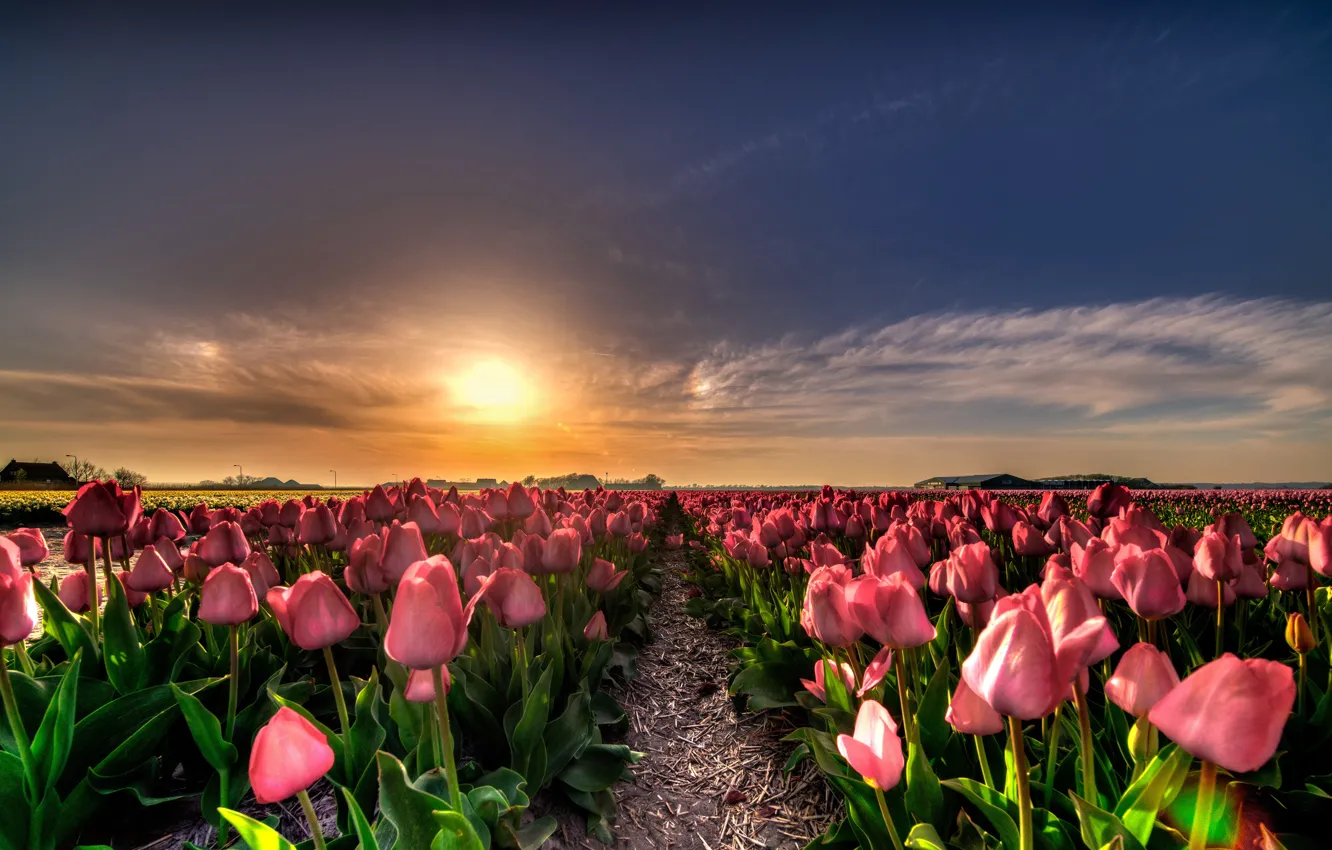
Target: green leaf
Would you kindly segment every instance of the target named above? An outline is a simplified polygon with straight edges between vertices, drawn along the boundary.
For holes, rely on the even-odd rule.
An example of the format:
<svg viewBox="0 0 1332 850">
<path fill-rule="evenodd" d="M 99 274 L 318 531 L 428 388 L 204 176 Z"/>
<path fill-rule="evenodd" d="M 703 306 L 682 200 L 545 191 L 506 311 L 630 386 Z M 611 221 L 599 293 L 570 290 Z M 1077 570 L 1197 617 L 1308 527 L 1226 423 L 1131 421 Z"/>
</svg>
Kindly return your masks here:
<svg viewBox="0 0 1332 850">
<path fill-rule="evenodd" d="M 553 816 L 546 816 L 534 820 L 518 829 L 508 831 L 512 844 L 516 845 L 520 850 L 538 850 L 555 832 L 558 828 L 558 822 Z"/>
<path fill-rule="evenodd" d="M 378 850 L 378 845 L 373 830 L 362 809 L 358 803 L 351 789 L 343 788 L 342 792 L 347 805 L 351 820 L 360 843 L 361 850 Z"/>
<path fill-rule="evenodd" d="M 433 812 L 434 821 L 440 828 L 430 845 L 431 850 L 486 850 L 479 837 L 464 815 L 456 811 L 448 810 Z"/>
<path fill-rule="evenodd" d="M 927 822 L 914 825 L 903 843 L 908 850 L 945 850 L 945 843 L 933 826 Z"/>
<path fill-rule="evenodd" d="M 38 776 L 31 777 L 34 785 L 45 793 L 50 791 L 60 779 L 72 747 L 80 670 L 83 656 L 81 652 L 76 654 L 61 680 L 56 692 L 48 706 L 38 731 L 32 742 L 31 750 Z M 33 582 L 35 587 L 40 582 Z"/>
<path fill-rule="evenodd" d="M 940 784 L 961 794 L 987 820 L 998 835 L 1004 848 L 1016 848 L 1020 844 L 1018 827 L 1010 813 L 1011 802 L 997 792 L 980 783 L 967 778 L 943 780 Z"/>
<path fill-rule="evenodd" d="M 0 751 L 0 811 L 5 815 L 0 820 L 0 850 L 27 850 L 27 836 L 29 812 L 24 781 L 23 765 L 19 757 L 8 752 Z"/>
<path fill-rule="evenodd" d="M 86 657 L 97 658 L 97 646 L 92 636 L 90 626 L 85 619 L 74 614 L 63 604 L 55 593 L 41 582 L 33 580 L 32 584 L 37 601 L 43 612 L 43 621 L 45 632 L 56 640 L 64 649 L 67 657 L 72 658 L 82 649 Z"/>
<path fill-rule="evenodd" d="M 372 668 L 371 676 L 361 689 L 355 699 L 355 714 L 350 732 L 352 752 L 349 756 L 352 766 L 352 776 L 358 776 L 373 762 L 375 755 L 386 739 L 386 731 L 379 719 L 381 701 L 377 668 Z"/>
<path fill-rule="evenodd" d="M 581 755 L 592 741 L 596 729 L 593 716 L 591 699 L 585 685 L 569 696 L 564 712 L 546 727 L 543 735 L 547 754 L 545 775 L 550 776 L 557 775 L 575 758 Z M 528 777 L 534 787 L 542 787 L 545 777 Z"/>
<path fill-rule="evenodd" d="M 539 776 L 534 769 L 539 747 L 544 757 L 543 735 L 550 712 L 550 693 L 552 674 L 551 668 L 547 666 L 525 700 L 515 706 L 521 706 L 521 711 L 509 737 L 512 767 L 533 782 L 534 787 L 545 778 L 545 757 L 541 758 Z M 506 715 L 506 728 L 510 719 Z"/>
<path fill-rule="evenodd" d="M 296 847 L 273 828 L 240 812 L 224 808 L 218 811 L 235 829 L 243 841 L 253 850 L 296 850 Z"/>
<path fill-rule="evenodd" d="M 1101 847 L 1119 836 L 1123 841 L 1125 850 L 1143 850 L 1143 846 L 1133 834 L 1115 814 L 1105 811 L 1083 799 L 1075 793 L 1070 792 L 1070 796 L 1075 804 L 1081 829 L 1081 835 L 1085 844 L 1090 847 Z"/>
<path fill-rule="evenodd" d="M 391 755 L 381 751 L 376 756 L 380 779 L 380 809 L 385 819 L 393 824 L 398 836 L 392 850 L 429 850 L 439 829 L 432 819 L 432 813 L 439 810 L 449 810 L 450 806 L 445 800 L 415 788 L 408 781 L 403 763 Z"/>
<path fill-rule="evenodd" d="M 1159 811 L 1169 806 L 1183 786 L 1193 760 L 1191 755 L 1174 744 L 1164 747 L 1147 766 L 1139 777 L 1127 790 L 1115 808 L 1114 814 L 1140 844 L 1146 845 L 1150 839 Z"/>
<path fill-rule="evenodd" d="M 627 756 L 628 750 L 624 746 L 606 745 L 590 745 L 582 756 L 574 760 L 559 776 L 560 780 L 570 787 L 580 791 L 594 792 L 606 789 L 626 774 L 626 763 L 638 760 Z"/>
<path fill-rule="evenodd" d="M 119 694 L 130 694 L 143 686 L 146 672 L 144 651 L 139 639 L 139 632 L 133 621 L 125 592 L 119 580 L 112 580 L 107 590 L 107 601 L 102 618 L 103 656 L 108 678 Z"/>
<path fill-rule="evenodd" d="M 224 740 L 219 720 L 203 704 L 199 699 L 173 684 L 171 688 L 196 744 L 205 759 L 218 773 L 227 769 L 238 760 L 237 750 L 233 745 Z"/>
<path fill-rule="evenodd" d="M 946 652 L 942 660 L 931 677 L 916 712 L 916 719 L 920 739 L 927 753 L 934 753 L 937 757 L 947 745 L 952 729 L 946 722 L 946 717 L 949 701 L 950 669 Z"/>
<path fill-rule="evenodd" d="M 907 788 L 905 794 L 907 808 L 921 821 L 932 823 L 939 822 L 943 813 L 944 801 L 939 782 L 922 748 L 917 743 L 910 743 L 908 747 L 908 755 L 906 765 Z"/>
<path fill-rule="evenodd" d="M 732 681 L 729 690 L 731 695 L 745 695 L 749 697 L 748 705 L 751 711 L 759 711 L 773 708 L 799 706 L 794 694 L 803 687 L 798 683 L 803 671 L 794 669 L 785 661 L 755 663 L 742 670 Z"/>
</svg>

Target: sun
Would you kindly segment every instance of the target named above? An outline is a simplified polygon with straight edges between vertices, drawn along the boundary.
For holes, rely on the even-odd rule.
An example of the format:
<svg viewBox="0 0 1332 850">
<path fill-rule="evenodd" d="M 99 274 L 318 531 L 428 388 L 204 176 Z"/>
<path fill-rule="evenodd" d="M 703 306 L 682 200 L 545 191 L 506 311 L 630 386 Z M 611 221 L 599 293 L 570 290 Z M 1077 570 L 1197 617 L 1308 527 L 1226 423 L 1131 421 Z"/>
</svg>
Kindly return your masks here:
<svg viewBox="0 0 1332 850">
<path fill-rule="evenodd" d="M 515 419 L 527 412 L 532 403 L 532 391 L 528 383 L 514 367 L 502 361 L 490 359 L 478 362 L 454 380 L 454 396 L 459 404 L 472 410 L 479 417 L 487 419 Z"/>
</svg>

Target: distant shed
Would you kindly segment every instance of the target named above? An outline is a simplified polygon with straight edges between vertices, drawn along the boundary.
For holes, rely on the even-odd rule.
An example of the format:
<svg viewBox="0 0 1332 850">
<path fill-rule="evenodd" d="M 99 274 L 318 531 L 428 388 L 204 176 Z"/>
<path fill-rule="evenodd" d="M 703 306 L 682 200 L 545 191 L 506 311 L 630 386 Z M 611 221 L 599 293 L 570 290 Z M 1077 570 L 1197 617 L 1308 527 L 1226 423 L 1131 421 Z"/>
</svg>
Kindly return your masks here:
<svg viewBox="0 0 1332 850">
<path fill-rule="evenodd" d="M 914 487 L 918 489 L 954 489 L 958 490 L 977 489 L 987 490 L 1000 489 L 1041 489 L 1043 484 L 1006 473 L 958 476 L 942 476 L 930 478 L 916 483 Z"/>
<path fill-rule="evenodd" d="M 22 462 L 12 459 L 0 472 L 0 481 L 14 482 L 18 481 L 36 484 L 48 484 L 78 486 L 78 482 L 56 462 Z"/>
</svg>

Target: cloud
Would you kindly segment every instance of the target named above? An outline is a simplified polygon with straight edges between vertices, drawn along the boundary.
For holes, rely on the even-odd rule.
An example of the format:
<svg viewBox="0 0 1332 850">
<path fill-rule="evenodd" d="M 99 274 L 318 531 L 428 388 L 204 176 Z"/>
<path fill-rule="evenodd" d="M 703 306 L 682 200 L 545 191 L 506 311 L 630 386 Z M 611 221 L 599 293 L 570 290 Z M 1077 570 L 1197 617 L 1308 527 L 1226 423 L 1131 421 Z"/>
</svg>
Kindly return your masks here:
<svg viewBox="0 0 1332 850">
<path fill-rule="evenodd" d="M 736 350 L 721 346 L 691 370 L 692 407 L 700 416 L 764 423 L 790 431 L 899 435 L 906 433 L 1061 433 L 1166 431 L 1288 433 L 1332 420 L 1332 375 L 1317 366 L 1332 359 L 1332 303 L 1303 304 L 1276 299 L 1235 300 L 1203 297 L 1037 310 L 951 312 L 909 318 L 884 327 L 851 329 L 806 342 L 791 337 L 778 343 Z"/>
</svg>

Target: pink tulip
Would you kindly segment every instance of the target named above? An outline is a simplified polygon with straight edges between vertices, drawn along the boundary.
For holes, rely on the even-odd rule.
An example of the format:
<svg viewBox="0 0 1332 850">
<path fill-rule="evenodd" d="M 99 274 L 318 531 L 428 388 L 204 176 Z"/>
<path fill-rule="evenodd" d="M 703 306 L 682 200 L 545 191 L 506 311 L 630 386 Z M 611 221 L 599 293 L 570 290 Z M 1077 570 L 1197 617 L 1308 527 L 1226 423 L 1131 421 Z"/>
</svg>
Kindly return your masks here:
<svg viewBox="0 0 1332 850">
<path fill-rule="evenodd" d="M 346 597 L 329 576 L 319 570 L 302 575 L 291 587 L 274 587 L 267 592 L 266 601 L 283 630 L 292 642 L 309 651 L 324 649 L 348 638 L 360 624 L 359 618 Z"/>
<path fill-rule="evenodd" d="M 1019 521 L 1012 527 L 1012 533 L 1014 550 L 1019 556 L 1042 558 L 1047 557 L 1055 552 L 1055 547 L 1048 543 L 1040 531 L 1033 526 L 1025 522 Z"/>
<path fill-rule="evenodd" d="M 946 713 L 945 720 L 962 734 L 982 735 L 995 734 L 1004 729 L 1003 717 L 988 703 L 974 692 L 963 677 L 959 682 Z"/>
<path fill-rule="evenodd" d="M 1310 542 L 1319 535 L 1318 523 L 1297 511 L 1284 520 L 1281 531 L 1270 539 L 1263 551 L 1267 559 L 1274 562 L 1291 560 L 1306 565 L 1310 565 Z"/>
<path fill-rule="evenodd" d="M 242 563 L 250 554 L 250 546 L 238 523 L 223 521 L 214 525 L 197 544 L 196 554 L 212 568 L 225 563 Z"/>
<path fill-rule="evenodd" d="M 608 639 L 608 627 L 606 622 L 604 613 L 598 609 L 594 614 L 585 627 L 583 631 L 584 638 L 590 642 L 604 641 Z"/>
<path fill-rule="evenodd" d="M 993 560 L 988 545 L 981 541 L 956 548 L 945 562 L 943 577 L 948 593 L 959 601 L 973 604 L 987 601 L 995 597 L 998 585 L 998 569 Z"/>
<path fill-rule="evenodd" d="M 24 571 L 21 564 L 21 553 L 17 546 L 6 547 L 5 542 L 0 542 L 0 647 L 16 644 L 26 639 L 36 626 L 38 621 L 37 607 L 33 586 L 34 577 L 32 573 Z M 86 585 L 82 604 L 87 605 Z M 6 557 L 5 548 L 13 548 Z"/>
<path fill-rule="evenodd" d="M 384 643 L 385 650 L 390 657 L 412 669 L 429 669 L 443 665 L 454 659 L 465 647 L 468 635 L 467 630 L 476 605 L 484 596 L 488 588 L 485 584 L 463 607 L 453 566 L 443 555 L 437 555 L 409 566 L 400 581 L 392 615 Z"/>
<path fill-rule="evenodd" d="M 1043 493 L 1037 515 L 1047 528 L 1053 526 L 1060 517 L 1068 516 L 1070 512 L 1066 501 L 1059 493 L 1047 491 Z"/>
<path fill-rule="evenodd" d="M 546 614 L 547 609 L 543 595 L 529 574 L 519 569 L 502 568 L 495 571 L 488 581 L 489 589 L 485 600 L 501 628 L 517 629 L 540 621 Z"/>
<path fill-rule="evenodd" d="M 1236 596 L 1232 583 L 1221 583 L 1205 577 L 1199 572 L 1193 571 L 1189 576 L 1186 586 L 1185 596 L 1190 603 L 1215 610 L 1217 606 L 1218 586 L 1222 589 L 1223 595 L 1222 604 L 1227 607 L 1234 604 Z"/>
<path fill-rule="evenodd" d="M 416 525 L 422 534 L 442 534 L 440 517 L 433 502 L 427 497 L 416 497 L 412 502 L 407 512 L 407 520 Z"/>
<path fill-rule="evenodd" d="M 1136 717 L 1146 714 L 1180 682 L 1179 678 L 1168 656 L 1150 643 L 1140 642 L 1131 647 L 1122 656 L 1114 673 L 1104 686 L 1106 697 L 1126 712 Z"/>
<path fill-rule="evenodd" d="M 826 686 L 826 670 L 830 668 L 840 673 L 848 693 L 854 691 L 856 686 L 854 670 L 848 662 L 836 663 L 832 660 L 822 659 L 815 664 L 814 671 L 815 678 L 813 681 L 806 679 L 800 679 L 802 685 L 821 702 L 827 703 Z"/>
<path fill-rule="evenodd" d="M 187 533 L 185 527 L 177 516 L 164 508 L 158 508 L 153 514 L 150 521 L 150 538 L 155 541 L 160 538 L 165 537 L 177 543 L 185 538 Z"/>
<path fill-rule="evenodd" d="M 1286 559 L 1279 562 L 1267 582 L 1273 587 L 1283 591 L 1292 592 L 1305 591 L 1309 585 L 1309 569 L 1303 564 L 1293 559 Z"/>
<path fill-rule="evenodd" d="M 549 573 L 566 573 L 574 571 L 581 560 L 582 548 L 582 538 L 578 530 L 573 528 L 563 528 L 552 531 L 546 541 L 543 559 L 543 571 Z"/>
<path fill-rule="evenodd" d="M 81 614 L 90 611 L 88 583 L 90 579 L 87 572 L 72 572 L 59 582 L 58 595 L 59 599 L 72 613 Z M 100 606 L 103 597 L 101 584 L 97 583 L 97 599 Z"/>
<path fill-rule="evenodd" d="M 861 699 L 872 689 L 881 683 L 892 668 L 893 658 L 893 649 L 889 647 L 882 647 L 866 667 L 862 679 L 860 687 L 856 691 L 856 697 Z"/>
<path fill-rule="evenodd" d="M 433 677 L 433 671 L 429 669 L 413 670 L 409 671 L 408 681 L 403 696 L 406 701 L 416 703 L 430 703 L 436 700 L 436 692 Z M 451 688 L 451 677 L 447 665 L 441 665 L 439 669 L 441 673 L 441 681 L 447 694 Z"/>
<path fill-rule="evenodd" d="M 302 513 L 299 519 L 297 529 L 297 540 L 304 545 L 310 546 L 327 544 L 332 541 L 337 534 L 338 528 L 337 521 L 330 509 L 324 503 L 319 503 L 314 507 Z"/>
<path fill-rule="evenodd" d="M 962 675 L 970 688 L 1000 714 L 1027 720 L 1046 716 L 1069 692 L 1070 680 L 1063 675 L 1039 586 L 1033 585 L 1022 593 L 1008 596 L 996 603 L 990 622 L 980 634 L 973 650 L 963 664 Z"/>
<path fill-rule="evenodd" d="M 518 520 L 525 520 L 533 515 L 536 510 L 536 505 L 528 491 L 518 482 L 513 482 L 510 486 L 506 495 L 506 499 L 509 517 Z"/>
<path fill-rule="evenodd" d="M 383 550 L 380 563 L 380 568 L 391 584 L 397 583 L 412 564 L 425 560 L 429 557 L 420 529 L 412 522 L 404 524 L 395 521 L 383 533 Z"/>
<path fill-rule="evenodd" d="M 1229 582 L 1239 577 L 1244 565 L 1238 535 L 1228 537 L 1211 531 L 1200 538 L 1193 551 L 1193 567 L 1205 579 L 1213 581 Z"/>
<path fill-rule="evenodd" d="M 127 580 L 129 587 L 136 591 L 147 593 L 161 591 L 172 585 L 174 581 L 173 570 L 158 552 L 156 545 L 149 545 L 143 549 Z"/>
<path fill-rule="evenodd" d="M 366 498 L 364 508 L 366 518 L 374 522 L 386 523 L 394 517 L 397 507 L 382 485 L 376 485 Z"/>
<path fill-rule="evenodd" d="M 897 726 L 890 714 L 880 703 L 870 700 L 862 703 L 858 713 L 853 737 L 841 733 L 837 738 L 838 750 L 850 766 L 859 773 L 871 787 L 887 790 L 893 788 L 900 780 L 905 762 Z"/>
<path fill-rule="evenodd" d="M 908 544 L 902 542 L 901 537 L 888 534 L 880 538 L 872 549 L 867 549 L 862 559 L 862 568 L 865 573 L 885 579 L 894 574 L 903 574 L 906 580 L 917 590 L 925 586 L 926 580 L 910 550 Z"/>
<path fill-rule="evenodd" d="M 31 528 L 20 528 L 6 535 L 8 540 L 16 546 L 22 566 L 35 566 L 45 560 L 49 555 L 49 548 L 44 536 L 39 529 Z"/>
<path fill-rule="evenodd" d="M 1088 499 L 1087 505 L 1089 513 L 1094 517 L 1104 519 L 1117 515 L 1122 508 L 1126 508 L 1131 503 L 1131 494 L 1128 489 L 1114 482 L 1105 482 L 1094 489 Z"/>
<path fill-rule="evenodd" d="M 250 757 L 249 778 L 257 802 L 263 805 L 278 802 L 305 790 L 324 776 L 334 765 L 335 755 L 325 736 L 300 714 L 283 705 L 255 737 Z"/>
<path fill-rule="evenodd" d="M 105 539 L 125 534 L 138 520 L 142 512 L 139 487 L 125 493 L 115 481 L 100 482 L 94 481 L 83 485 L 75 497 L 62 511 L 70 528 L 79 533 Z"/>
<path fill-rule="evenodd" d="M 884 646 L 900 649 L 916 647 L 935 639 L 936 631 L 927 614 L 918 592 L 902 573 L 894 573 L 887 580 L 871 575 L 861 576 L 849 584 L 846 594 L 849 613 L 860 628 Z"/>
<path fill-rule="evenodd" d="M 257 598 L 265 598 L 268 590 L 280 584 L 281 578 L 270 558 L 263 550 L 259 549 L 253 552 L 240 566 L 249 576 Z"/>
<path fill-rule="evenodd" d="M 600 558 L 596 558 L 587 574 L 586 582 L 589 588 L 600 593 L 608 593 L 616 588 L 627 575 L 627 571 L 617 571 L 615 564 Z"/>
<path fill-rule="evenodd" d="M 858 641 L 863 631 L 850 614 L 846 595 L 852 572 L 843 565 L 818 567 L 811 575 L 807 587 L 801 618 L 801 623 L 808 635 L 829 646 L 849 646 Z"/>
<path fill-rule="evenodd" d="M 71 529 L 64 535 L 62 548 L 64 561 L 72 565 L 82 567 L 88 563 L 91 553 L 88 537 Z"/>
<path fill-rule="evenodd" d="M 1274 754 L 1296 696 L 1293 672 L 1283 663 L 1260 659 L 1242 659 L 1226 652 L 1221 657 L 1198 668 L 1154 705 L 1148 715 L 1150 722 L 1179 746 L 1194 756 L 1236 773 L 1251 772 L 1263 766 Z"/>
<path fill-rule="evenodd" d="M 1130 545 L 1121 549 L 1111 579 L 1112 583 L 1137 615 L 1147 620 L 1160 619 L 1173 615 L 1182 610 L 1187 600 L 1175 568 L 1168 555 L 1160 548 L 1144 552 Z"/>
<path fill-rule="evenodd" d="M 198 617 L 205 622 L 220 626 L 233 626 L 249 621 L 258 611 L 258 601 L 248 573 L 244 570 L 231 564 L 222 564 L 212 569 L 202 586 Z"/>
</svg>

